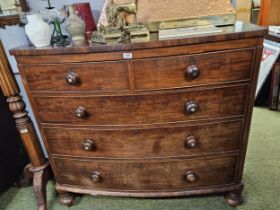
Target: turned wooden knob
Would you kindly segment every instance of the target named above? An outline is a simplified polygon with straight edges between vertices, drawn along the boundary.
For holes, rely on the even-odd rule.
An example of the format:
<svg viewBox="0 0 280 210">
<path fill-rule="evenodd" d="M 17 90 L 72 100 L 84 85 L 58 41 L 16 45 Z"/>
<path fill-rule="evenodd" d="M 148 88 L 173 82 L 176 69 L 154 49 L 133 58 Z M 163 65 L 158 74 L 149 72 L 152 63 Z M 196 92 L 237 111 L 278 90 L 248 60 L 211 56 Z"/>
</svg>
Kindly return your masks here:
<svg viewBox="0 0 280 210">
<path fill-rule="evenodd" d="M 198 145 L 198 141 L 194 136 L 190 136 L 186 138 L 185 143 L 185 147 L 188 149 L 196 148 Z"/>
<path fill-rule="evenodd" d="M 102 178 L 99 172 L 93 172 L 92 177 L 91 177 L 93 182 L 97 183 L 102 181 Z"/>
<path fill-rule="evenodd" d="M 67 83 L 70 85 L 76 85 L 80 83 L 80 80 L 78 76 L 75 72 L 71 71 L 70 73 L 69 71 L 65 78 Z"/>
<path fill-rule="evenodd" d="M 193 79 L 197 78 L 200 74 L 200 72 L 199 68 L 195 65 L 192 65 L 188 67 L 185 73 L 185 78 L 189 79 Z"/>
<path fill-rule="evenodd" d="M 185 105 L 185 113 L 189 114 L 193 114 L 197 112 L 198 111 L 198 107 L 197 103 L 190 101 L 192 102 L 187 102 Z"/>
<path fill-rule="evenodd" d="M 189 171 L 185 173 L 185 180 L 189 182 L 194 182 L 198 179 L 197 178 L 196 174 L 192 171 Z"/>
<path fill-rule="evenodd" d="M 84 150 L 88 151 L 92 151 L 96 149 L 96 147 L 95 143 L 91 140 L 85 140 L 83 144 L 83 146 Z"/>
<path fill-rule="evenodd" d="M 79 107 L 75 110 L 75 114 L 77 118 L 85 118 L 89 115 L 88 114 L 87 110 L 83 107 L 79 106 L 81 107 Z"/>
</svg>

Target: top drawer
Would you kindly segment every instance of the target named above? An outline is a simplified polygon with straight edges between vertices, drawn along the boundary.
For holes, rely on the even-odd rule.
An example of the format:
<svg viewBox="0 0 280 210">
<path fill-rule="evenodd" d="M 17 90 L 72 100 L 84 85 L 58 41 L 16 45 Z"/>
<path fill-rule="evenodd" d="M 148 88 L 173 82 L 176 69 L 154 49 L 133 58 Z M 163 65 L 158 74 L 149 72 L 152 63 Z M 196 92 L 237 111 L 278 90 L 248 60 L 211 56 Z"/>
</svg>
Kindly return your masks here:
<svg viewBox="0 0 280 210">
<path fill-rule="evenodd" d="M 128 71 L 127 62 L 104 62 L 102 63 L 80 63 L 76 64 L 72 63 L 60 64 L 36 65 L 24 66 L 23 69 L 28 83 L 31 91 L 96 91 L 105 92 L 124 91 L 129 92 L 129 86 Z"/>
<path fill-rule="evenodd" d="M 187 87 L 201 85 L 217 84 L 250 79 L 252 62 L 254 54 L 254 49 L 244 49 L 242 50 L 235 50 L 212 53 L 201 54 L 188 56 L 176 56 L 159 58 L 134 60 L 133 64 L 135 79 L 135 86 L 136 90 L 144 90 L 163 89 L 181 87 Z"/>
</svg>

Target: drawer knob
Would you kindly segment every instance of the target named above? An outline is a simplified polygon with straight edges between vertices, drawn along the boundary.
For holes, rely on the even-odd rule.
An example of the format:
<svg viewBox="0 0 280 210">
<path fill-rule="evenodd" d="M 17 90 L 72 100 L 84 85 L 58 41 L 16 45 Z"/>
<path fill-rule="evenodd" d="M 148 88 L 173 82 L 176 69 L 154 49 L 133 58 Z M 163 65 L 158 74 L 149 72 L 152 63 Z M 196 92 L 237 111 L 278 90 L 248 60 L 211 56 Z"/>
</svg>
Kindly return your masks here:
<svg viewBox="0 0 280 210">
<path fill-rule="evenodd" d="M 185 105 L 185 112 L 188 114 L 193 114 L 197 112 L 198 111 L 198 107 L 197 103 L 190 101 L 192 102 L 187 102 Z"/>
<path fill-rule="evenodd" d="M 188 149 L 192 149 L 197 147 L 198 145 L 198 141 L 194 136 L 190 136 L 186 138 L 185 143 L 185 147 Z"/>
<path fill-rule="evenodd" d="M 199 68 L 195 65 L 192 65 L 188 67 L 185 73 L 185 77 L 188 79 L 193 79 L 197 78 L 200 74 L 200 72 Z"/>
<path fill-rule="evenodd" d="M 102 181 L 102 178 L 99 172 L 93 172 L 92 177 L 91 177 L 93 182 L 97 183 Z"/>
<path fill-rule="evenodd" d="M 81 107 L 79 107 L 75 110 L 75 114 L 77 118 L 85 118 L 89 115 L 88 114 L 87 110 L 83 107 L 79 106 Z"/>
<path fill-rule="evenodd" d="M 188 171 L 185 173 L 185 177 L 186 181 L 190 182 L 194 182 L 198 179 L 197 178 L 196 174 L 192 171 Z"/>
<path fill-rule="evenodd" d="M 76 85 L 80 83 L 80 80 L 78 76 L 75 72 L 72 71 L 68 73 L 65 79 L 66 79 L 66 82 L 70 85 Z"/>
<path fill-rule="evenodd" d="M 92 151 L 96 149 L 96 147 L 95 143 L 91 140 L 85 140 L 83 144 L 83 146 L 84 150 L 88 151 Z"/>
</svg>

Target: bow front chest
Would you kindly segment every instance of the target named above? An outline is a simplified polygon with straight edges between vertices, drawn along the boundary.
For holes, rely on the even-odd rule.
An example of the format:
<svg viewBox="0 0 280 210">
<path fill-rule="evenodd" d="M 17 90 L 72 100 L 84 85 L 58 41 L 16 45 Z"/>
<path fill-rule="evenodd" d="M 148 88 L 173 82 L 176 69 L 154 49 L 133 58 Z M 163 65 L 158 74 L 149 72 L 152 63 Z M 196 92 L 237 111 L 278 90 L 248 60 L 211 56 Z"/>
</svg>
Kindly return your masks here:
<svg viewBox="0 0 280 210">
<path fill-rule="evenodd" d="M 212 193 L 225 193 L 227 202 L 233 206 L 241 203 L 242 177 L 257 78 L 262 52 L 262 43 L 266 30 L 260 27 L 244 24 L 242 29 L 237 30 L 234 26 L 225 27 L 223 33 L 170 40 L 157 40 L 157 34 L 152 35 L 151 41 L 143 43 L 108 45 L 72 46 L 61 48 L 49 48 L 37 49 L 30 47 L 19 48 L 11 51 L 16 57 L 22 78 L 36 117 L 55 177 L 56 187 L 61 196 L 61 203 L 69 204 L 73 202 L 71 193 L 83 193 L 87 194 L 138 197 L 163 197 L 196 195 Z"/>
</svg>

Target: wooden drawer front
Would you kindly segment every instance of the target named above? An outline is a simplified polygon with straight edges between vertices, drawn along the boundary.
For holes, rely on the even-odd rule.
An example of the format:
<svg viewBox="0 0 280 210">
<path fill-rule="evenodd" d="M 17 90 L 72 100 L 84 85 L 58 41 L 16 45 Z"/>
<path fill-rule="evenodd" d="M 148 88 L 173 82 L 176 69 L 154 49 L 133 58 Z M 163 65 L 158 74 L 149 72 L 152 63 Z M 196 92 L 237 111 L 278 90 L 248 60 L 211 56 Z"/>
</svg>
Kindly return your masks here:
<svg viewBox="0 0 280 210">
<path fill-rule="evenodd" d="M 163 89 L 166 88 L 183 87 L 187 87 L 199 85 L 226 83 L 234 81 L 245 80 L 250 79 L 252 62 L 254 51 L 246 49 L 246 50 L 231 51 L 205 54 L 190 56 L 177 56 L 161 58 L 137 60 L 133 61 L 133 64 L 135 79 L 136 90 Z M 187 71 L 195 71 L 192 67 L 196 66 L 200 73 L 197 77 L 193 78 L 187 74 Z"/>
<path fill-rule="evenodd" d="M 102 63 L 90 63 L 68 64 L 44 65 L 36 65 L 28 66 L 24 67 L 24 72 L 26 76 L 31 91 L 111 91 L 129 91 L 129 84 L 127 62 L 104 62 Z M 72 79 L 72 85 L 70 80 L 69 84 L 66 79 L 67 77 L 71 77 L 67 80 Z"/>
<path fill-rule="evenodd" d="M 197 155 L 238 150 L 240 140 L 240 134 L 242 131 L 242 121 L 230 121 L 232 122 L 216 123 L 203 125 L 191 126 L 182 125 L 178 126 L 146 129 L 107 130 L 81 129 L 76 129 L 70 128 L 66 129 L 52 128 L 46 128 L 44 129 L 49 145 L 50 150 L 53 154 L 86 157 L 99 157 L 122 158 L 166 157 L 171 156 Z"/>
<path fill-rule="evenodd" d="M 105 161 L 99 160 L 93 161 L 89 161 L 66 159 L 54 159 L 55 166 L 57 174 L 56 179 L 59 184 L 63 184 L 95 189 L 100 190 L 104 189 L 121 190 L 134 190 L 138 191 L 145 190 L 177 190 L 201 188 L 219 186 L 234 183 L 237 157 L 225 157 L 204 159 L 188 160 L 181 159 L 171 160 L 139 160 L 139 162 L 126 160 Z M 195 181 L 187 181 L 185 175 L 191 174 L 195 177 Z"/>
<path fill-rule="evenodd" d="M 114 96 L 92 97 L 35 97 L 34 100 L 41 122 L 45 123 L 64 124 L 91 125 L 112 125 L 135 124 L 140 124 L 161 123 L 193 120 L 217 117 L 224 117 L 236 115 L 242 115 L 244 112 L 245 101 L 247 93 L 247 85 L 234 86 L 203 90 L 199 91 L 190 91 L 171 93 L 153 94 L 129 96 Z M 193 114 L 187 113 L 185 110 L 186 107 L 190 108 L 192 104 L 197 104 L 197 112 Z M 84 118 L 78 118 L 75 112 L 82 110 L 86 113 Z"/>
</svg>

